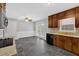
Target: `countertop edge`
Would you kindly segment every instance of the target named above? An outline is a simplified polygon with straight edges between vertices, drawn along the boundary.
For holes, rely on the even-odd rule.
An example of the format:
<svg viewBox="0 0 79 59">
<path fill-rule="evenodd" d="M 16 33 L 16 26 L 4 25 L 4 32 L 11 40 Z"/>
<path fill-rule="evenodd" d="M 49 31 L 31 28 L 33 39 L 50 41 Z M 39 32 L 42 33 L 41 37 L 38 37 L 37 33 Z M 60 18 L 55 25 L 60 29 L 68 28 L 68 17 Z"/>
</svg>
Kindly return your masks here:
<svg viewBox="0 0 79 59">
<path fill-rule="evenodd" d="M 50 34 L 59 35 L 66 36 L 70 37 L 79 38 L 79 35 L 76 35 L 66 34 L 54 33 L 47 33 Z"/>
</svg>

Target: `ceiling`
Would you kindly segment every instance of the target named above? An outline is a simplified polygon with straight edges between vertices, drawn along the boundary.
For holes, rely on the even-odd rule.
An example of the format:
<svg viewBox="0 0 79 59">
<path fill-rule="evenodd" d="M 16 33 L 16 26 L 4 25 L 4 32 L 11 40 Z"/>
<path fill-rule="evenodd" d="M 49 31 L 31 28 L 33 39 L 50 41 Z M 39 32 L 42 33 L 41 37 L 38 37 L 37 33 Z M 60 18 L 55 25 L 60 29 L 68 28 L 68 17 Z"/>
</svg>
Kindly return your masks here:
<svg viewBox="0 0 79 59">
<path fill-rule="evenodd" d="M 7 3 L 6 10 L 7 17 L 12 18 L 14 18 L 20 20 L 25 20 L 23 19 L 27 16 L 31 17 L 33 21 L 42 20 L 44 18 L 46 18 L 50 15 L 63 11 L 74 7 L 79 6 L 79 3 L 50 3 L 52 4 L 44 3 Z"/>
</svg>

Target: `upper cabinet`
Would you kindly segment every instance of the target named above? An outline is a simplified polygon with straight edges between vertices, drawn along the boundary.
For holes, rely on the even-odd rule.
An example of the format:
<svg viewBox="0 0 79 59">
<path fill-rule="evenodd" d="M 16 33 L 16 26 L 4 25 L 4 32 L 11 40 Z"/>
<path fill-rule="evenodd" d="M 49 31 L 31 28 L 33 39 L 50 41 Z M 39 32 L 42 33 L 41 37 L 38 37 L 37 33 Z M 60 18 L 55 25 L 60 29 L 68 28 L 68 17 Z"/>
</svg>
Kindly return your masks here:
<svg viewBox="0 0 79 59">
<path fill-rule="evenodd" d="M 75 27 L 78 28 L 79 28 L 79 7 L 77 7 L 76 10 L 75 21 L 76 19 L 75 23 Z"/>
<path fill-rule="evenodd" d="M 52 16 L 48 16 L 48 27 L 51 28 L 53 27 L 53 20 Z"/>
<path fill-rule="evenodd" d="M 53 16 L 53 28 L 57 28 L 58 26 L 58 15 L 56 14 L 54 15 Z"/>
<path fill-rule="evenodd" d="M 58 20 L 64 19 L 65 17 L 65 12 L 62 12 L 57 14 L 58 16 Z"/>
<path fill-rule="evenodd" d="M 72 18 L 72 17 L 75 17 L 75 26 L 76 28 L 79 28 L 79 7 L 76 7 L 56 14 L 48 17 L 48 23 L 49 23 L 48 26 L 49 28 L 58 28 L 59 25 L 58 24 L 59 23 L 59 20 L 62 20 L 67 18 Z M 50 23 L 52 23 L 50 24 Z M 50 18 L 51 18 L 51 19 Z M 49 19 L 50 19 L 50 20 Z"/>
<path fill-rule="evenodd" d="M 66 11 L 65 12 L 65 16 L 63 17 L 68 18 L 75 17 L 75 8 L 71 9 L 70 9 Z"/>
<path fill-rule="evenodd" d="M 57 15 L 50 15 L 52 16 L 48 16 L 48 27 L 51 28 L 57 28 L 58 26 L 58 22 Z"/>
</svg>

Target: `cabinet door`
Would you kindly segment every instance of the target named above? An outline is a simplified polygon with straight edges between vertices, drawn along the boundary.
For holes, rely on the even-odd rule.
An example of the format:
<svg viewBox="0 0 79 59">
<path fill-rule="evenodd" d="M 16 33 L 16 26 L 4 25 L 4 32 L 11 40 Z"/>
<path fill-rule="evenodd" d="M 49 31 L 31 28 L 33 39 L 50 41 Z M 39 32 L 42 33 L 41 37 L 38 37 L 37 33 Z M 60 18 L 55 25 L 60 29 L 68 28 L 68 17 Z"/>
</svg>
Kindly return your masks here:
<svg viewBox="0 0 79 59">
<path fill-rule="evenodd" d="M 57 28 L 58 26 L 58 22 L 57 15 L 50 15 L 52 16 L 48 16 L 48 27 L 51 28 Z"/>
<path fill-rule="evenodd" d="M 78 28 L 79 28 L 79 7 L 77 7 L 76 10 L 75 22 L 75 27 Z"/>
<path fill-rule="evenodd" d="M 53 37 L 53 43 L 56 47 L 57 45 L 57 36 L 55 34 Z"/>
<path fill-rule="evenodd" d="M 65 42 L 64 49 L 69 50 L 67 51 L 72 51 L 72 39 L 69 37 L 65 37 Z"/>
<path fill-rule="evenodd" d="M 59 42 L 59 45 L 57 45 L 61 48 L 64 48 L 64 37 L 63 36 L 59 36 L 58 38 Z"/>
<path fill-rule="evenodd" d="M 58 20 L 64 19 L 65 15 L 65 12 L 60 12 L 62 13 L 58 13 Z"/>
<path fill-rule="evenodd" d="M 48 27 L 51 28 L 53 27 L 53 22 L 52 24 L 53 20 L 52 16 L 48 16 Z"/>
<path fill-rule="evenodd" d="M 53 28 L 57 28 L 58 26 L 58 22 L 57 15 L 53 15 L 53 19 L 52 24 L 53 22 Z"/>
<path fill-rule="evenodd" d="M 54 35 L 54 42 L 53 40 L 54 45 L 59 46 L 59 36 L 58 35 Z"/>
<path fill-rule="evenodd" d="M 63 40 L 62 36 L 57 35 L 55 36 L 54 37 L 54 45 L 59 46 L 57 47 L 63 48 L 64 46 L 64 38 Z"/>
<path fill-rule="evenodd" d="M 73 46 L 72 44 L 72 52 L 77 53 L 75 54 L 79 55 L 79 38 L 71 38 L 73 39 L 72 42 Z"/>
<path fill-rule="evenodd" d="M 65 12 L 65 18 L 75 17 L 75 8 L 71 9 L 70 9 L 66 11 Z"/>
</svg>

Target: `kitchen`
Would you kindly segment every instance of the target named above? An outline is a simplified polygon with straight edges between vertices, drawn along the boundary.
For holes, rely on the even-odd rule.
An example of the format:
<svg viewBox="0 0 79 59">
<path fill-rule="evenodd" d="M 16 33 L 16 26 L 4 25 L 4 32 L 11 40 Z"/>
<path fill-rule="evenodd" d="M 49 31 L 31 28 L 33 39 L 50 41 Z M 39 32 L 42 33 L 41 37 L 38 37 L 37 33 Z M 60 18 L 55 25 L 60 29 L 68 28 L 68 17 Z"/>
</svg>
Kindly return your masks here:
<svg viewBox="0 0 79 59">
<path fill-rule="evenodd" d="M 1 32 L 0 30 L 1 37 L 0 37 L 2 41 L 6 39 L 7 44 L 9 40 L 11 43 L 7 45 L 9 45 L 10 46 L 5 46 L 0 48 L 1 49 L 0 52 L 2 52 L 1 55 L 5 55 L 9 56 L 7 55 L 28 56 L 33 56 L 31 55 L 38 56 L 68 56 L 79 55 L 79 42 L 78 44 L 79 40 L 79 4 L 77 3 L 72 3 L 74 4 L 68 3 L 51 3 L 53 4 L 41 3 L 42 4 L 38 3 L 39 4 L 31 3 L 7 3 L 5 4 L 6 8 L 5 9 L 1 9 L 0 7 L 2 13 L 6 12 L 5 13 L 8 21 L 4 22 L 7 23 L 8 23 L 6 27 L 1 27 Z M 11 42 L 10 40 L 11 38 L 12 40 Z M 20 7 L 21 5 L 22 7 L 22 8 Z M 62 5 L 62 9 L 61 7 Z M 2 8 L 4 8 L 3 6 Z M 2 22 L 1 24 L 3 24 Z M 8 41 L 7 40 L 8 38 Z M 10 51 L 7 51 L 8 50 Z M 56 52 L 57 51 L 59 52 Z"/>
<path fill-rule="evenodd" d="M 50 34 L 54 34 L 51 36 L 52 38 L 51 39 L 53 39 L 53 43 L 55 46 L 62 48 L 73 53 L 74 53 L 78 55 L 79 52 L 78 51 L 79 50 L 78 47 L 79 46 L 78 43 L 79 42 L 78 39 L 79 39 L 79 32 L 78 32 L 78 28 L 79 28 L 78 23 L 79 23 L 78 18 L 79 17 L 78 15 L 78 9 L 79 7 L 77 7 L 55 14 L 48 17 L 49 18 L 49 28 L 57 28 L 60 27 L 58 32 L 57 31 Z M 52 22 L 51 24 L 50 22 Z M 54 20 L 54 19 L 56 19 Z M 53 22 L 55 22 L 53 23 Z M 58 25 L 59 24 L 59 25 Z M 53 37 L 52 36 L 53 36 Z"/>
</svg>

